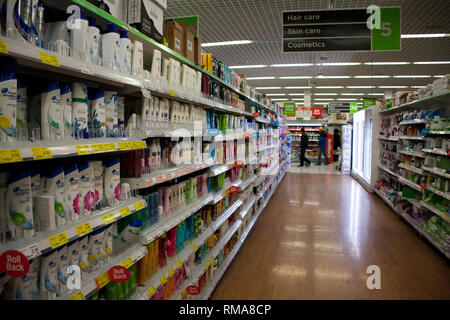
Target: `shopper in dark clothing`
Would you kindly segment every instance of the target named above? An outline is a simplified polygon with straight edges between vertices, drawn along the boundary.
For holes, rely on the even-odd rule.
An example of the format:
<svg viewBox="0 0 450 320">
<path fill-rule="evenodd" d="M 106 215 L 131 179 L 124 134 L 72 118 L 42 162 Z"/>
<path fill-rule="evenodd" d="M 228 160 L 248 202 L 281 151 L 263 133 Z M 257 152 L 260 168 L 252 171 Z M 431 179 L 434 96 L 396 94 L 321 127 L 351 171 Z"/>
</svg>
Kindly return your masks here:
<svg viewBox="0 0 450 320">
<path fill-rule="evenodd" d="M 342 148 L 341 142 L 341 138 L 338 129 L 334 129 L 333 141 L 333 150 L 336 151 Z M 338 161 L 339 157 L 339 155 L 334 154 L 333 157 L 333 161 Z"/>
<path fill-rule="evenodd" d="M 309 139 L 307 134 L 306 133 L 304 128 L 302 128 L 302 133 L 300 147 L 300 165 L 299 165 L 301 168 L 304 164 L 304 162 L 306 162 L 306 166 L 310 166 L 311 162 L 309 159 L 307 159 L 305 154 L 308 146 Z"/>
<path fill-rule="evenodd" d="M 321 161 L 322 155 L 323 153 L 325 160 L 325 165 L 328 165 L 329 163 L 328 158 L 326 153 L 327 135 L 323 129 L 321 128 L 318 130 L 320 131 L 319 136 L 318 144 L 319 148 L 318 163 L 317 165 L 321 166 Z"/>
</svg>

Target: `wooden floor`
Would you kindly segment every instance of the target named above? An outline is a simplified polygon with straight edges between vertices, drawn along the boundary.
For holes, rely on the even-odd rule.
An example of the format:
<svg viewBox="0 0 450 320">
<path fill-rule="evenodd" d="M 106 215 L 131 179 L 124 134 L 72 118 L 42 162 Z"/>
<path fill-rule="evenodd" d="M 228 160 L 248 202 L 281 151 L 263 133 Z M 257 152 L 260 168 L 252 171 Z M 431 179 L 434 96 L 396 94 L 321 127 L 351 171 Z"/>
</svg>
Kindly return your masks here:
<svg viewBox="0 0 450 320">
<path fill-rule="evenodd" d="M 365 191 L 363 187 L 349 176 L 304 174 L 288 173 L 279 186 L 252 232 L 248 237 L 214 293 L 212 299 L 396 299 L 450 299 L 450 264 L 409 226 L 392 212 L 381 200 Z M 381 290 L 369 290 L 366 285 L 368 275 L 365 271 L 369 265 L 378 265 L 381 270 Z"/>
</svg>

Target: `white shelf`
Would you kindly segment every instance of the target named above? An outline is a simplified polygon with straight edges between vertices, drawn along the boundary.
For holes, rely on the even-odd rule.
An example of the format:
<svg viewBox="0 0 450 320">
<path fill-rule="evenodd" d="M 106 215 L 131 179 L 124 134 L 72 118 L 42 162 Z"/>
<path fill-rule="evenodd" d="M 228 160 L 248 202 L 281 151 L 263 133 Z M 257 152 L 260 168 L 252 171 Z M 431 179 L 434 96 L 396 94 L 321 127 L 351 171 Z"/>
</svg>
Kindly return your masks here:
<svg viewBox="0 0 450 320">
<path fill-rule="evenodd" d="M 423 190 L 419 185 L 412 182 L 400 176 L 399 177 L 399 182 L 412 188 L 418 191 L 423 193 Z"/>
<path fill-rule="evenodd" d="M 404 120 L 399 123 L 399 125 L 407 125 L 422 124 L 426 124 L 428 120 L 424 119 L 414 119 L 412 120 Z"/>
<path fill-rule="evenodd" d="M 418 157 L 425 158 L 425 154 L 417 152 L 405 151 L 401 150 L 397 152 L 405 155 L 408 155 Z"/>
<path fill-rule="evenodd" d="M 247 214 L 250 210 L 251 208 L 259 197 L 257 197 L 254 195 L 252 195 L 249 200 L 245 206 L 246 207 L 243 207 L 239 213 L 239 216 L 242 218 L 240 219 L 244 219 Z"/>
<path fill-rule="evenodd" d="M 422 149 L 422 152 L 434 154 L 446 156 L 448 156 L 446 151 L 445 151 L 441 149 Z"/>
<path fill-rule="evenodd" d="M 136 244 L 125 250 L 125 251 L 114 257 L 109 257 L 107 263 L 102 265 L 98 270 L 87 274 L 85 278 L 82 280 L 81 289 L 82 294 L 85 298 L 94 292 L 99 289 L 97 285 L 96 278 L 100 277 L 105 273 L 112 267 L 118 265 L 127 265 L 123 263 L 131 257 L 132 263 L 133 265 L 147 254 L 147 249 L 140 244 Z M 75 294 L 81 290 L 70 290 L 65 294 L 58 298 L 58 300 L 67 300 Z M 108 280 L 105 284 L 111 281 Z"/>
<path fill-rule="evenodd" d="M 450 193 L 448 192 L 443 192 L 433 187 L 428 185 L 426 189 L 444 198 L 448 200 L 450 200 Z"/>
<path fill-rule="evenodd" d="M 378 139 L 383 140 L 390 141 L 394 141 L 396 142 L 400 139 L 397 137 L 392 137 L 386 138 L 388 137 L 379 136 Z"/>
<path fill-rule="evenodd" d="M 91 215 L 83 217 L 79 220 L 73 221 L 66 225 L 59 226 L 55 230 L 47 232 L 39 232 L 33 237 L 29 239 L 15 241 L 6 244 L 0 247 L 0 252 L 3 252 L 7 250 L 17 250 L 23 253 L 28 259 L 32 259 L 52 249 L 62 246 L 75 239 L 85 235 L 100 227 L 105 226 L 105 221 L 109 224 L 122 218 L 121 210 L 127 215 L 131 214 L 137 211 L 135 206 L 136 204 L 139 210 L 147 207 L 147 202 L 140 198 L 132 198 L 132 199 L 120 202 L 120 203 L 112 207 L 102 209 L 92 213 Z M 65 236 L 67 242 L 63 241 L 55 242 L 59 245 L 52 246 L 49 239 L 58 235 Z M 83 225 L 89 225 L 88 229 L 83 229 L 83 233 L 80 236 L 76 228 Z M 121 209 L 128 208 L 127 211 Z"/>
<path fill-rule="evenodd" d="M 429 131 L 429 134 L 440 135 L 450 135 L 450 131 Z"/>
<path fill-rule="evenodd" d="M 243 182 L 242 183 L 240 186 L 240 190 L 246 190 L 249 185 L 253 183 L 256 179 L 257 177 L 256 175 L 252 175 L 252 176 L 248 178 Z"/>
<path fill-rule="evenodd" d="M 235 167 L 235 165 L 234 163 L 232 164 L 218 165 L 212 168 L 210 168 L 209 172 L 209 176 L 212 177 L 212 176 L 216 176 L 229 170 Z"/>
<path fill-rule="evenodd" d="M 398 175 L 387 168 L 381 165 L 377 166 L 384 171 L 392 175 L 393 176 L 397 177 L 398 179 Z"/>
<path fill-rule="evenodd" d="M 380 198 L 386 203 L 395 211 L 395 207 L 393 203 L 383 194 L 377 189 L 374 189 L 374 192 L 379 195 Z"/>
<path fill-rule="evenodd" d="M 450 174 L 446 173 L 444 169 L 434 168 L 429 168 L 425 166 L 423 166 L 422 169 L 431 173 L 437 175 L 444 177 L 448 179 L 450 178 Z"/>
<path fill-rule="evenodd" d="M 422 207 L 423 207 L 427 209 L 435 214 L 439 216 L 443 219 L 448 222 L 450 222 L 450 216 L 447 215 L 436 208 L 430 204 L 429 204 L 424 201 L 419 202 L 421 203 Z"/>
<path fill-rule="evenodd" d="M 182 176 L 184 176 L 194 172 L 199 171 L 212 166 L 213 164 L 213 159 L 203 164 L 197 165 L 180 165 L 176 167 L 162 170 L 143 176 L 139 178 L 121 178 L 121 183 L 128 183 L 132 190 L 148 188 Z"/>
<path fill-rule="evenodd" d="M 231 183 L 224 187 L 213 195 L 213 200 L 212 198 L 211 203 L 215 204 L 217 203 L 225 197 L 228 193 L 228 189 L 233 186 L 235 187 L 239 187 L 242 183 L 242 182 L 240 179 L 236 181 Z"/>
<path fill-rule="evenodd" d="M 399 139 L 406 140 L 423 140 L 426 138 L 423 136 L 399 136 Z"/>
<path fill-rule="evenodd" d="M 407 164 L 405 163 L 401 163 L 397 166 L 400 168 L 402 168 L 415 173 L 419 174 L 424 175 L 424 170 L 415 167 Z"/>
<path fill-rule="evenodd" d="M 418 208 L 421 208 L 422 206 L 421 201 L 419 200 L 403 197 L 401 198 L 406 201 L 407 201 L 413 205 Z"/>
<path fill-rule="evenodd" d="M 25 143 L 5 144 L 0 144 L 0 152 L 3 150 L 19 150 L 21 157 L 13 160 L 14 161 L 3 161 L 0 156 L 0 163 L 8 163 L 46 159 L 81 156 L 84 155 L 100 154 L 114 152 L 136 150 L 147 148 L 146 142 L 138 138 L 94 138 L 90 139 L 86 139 L 60 142 L 61 141 L 39 141 L 39 143 L 35 143 L 29 142 Z M 45 151 L 50 153 L 42 154 L 43 148 L 45 148 Z M 38 152 L 36 157 L 33 152 L 33 151 Z"/>
<path fill-rule="evenodd" d="M 163 220 L 157 221 L 159 222 L 142 231 L 140 235 L 140 243 L 145 246 L 166 232 L 174 227 L 202 208 L 206 205 L 213 199 L 213 195 L 207 195 L 205 197 L 186 207 L 181 209 L 167 218 Z"/>
</svg>

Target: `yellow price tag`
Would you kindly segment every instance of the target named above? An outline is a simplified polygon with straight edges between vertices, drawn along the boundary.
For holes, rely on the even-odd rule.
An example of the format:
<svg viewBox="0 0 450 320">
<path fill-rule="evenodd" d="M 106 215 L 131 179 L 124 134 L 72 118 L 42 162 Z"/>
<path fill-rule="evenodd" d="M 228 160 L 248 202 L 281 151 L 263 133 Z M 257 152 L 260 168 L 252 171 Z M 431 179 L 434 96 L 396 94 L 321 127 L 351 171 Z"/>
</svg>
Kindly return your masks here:
<svg viewBox="0 0 450 320">
<path fill-rule="evenodd" d="M 175 94 L 173 90 L 169 90 L 169 94 L 172 96 L 175 96 Z"/>
<path fill-rule="evenodd" d="M 7 53 L 9 52 L 8 49 L 6 42 L 2 40 L 0 40 L 0 52 L 8 54 Z"/>
<path fill-rule="evenodd" d="M 92 150 L 90 146 L 88 145 L 79 145 L 75 146 L 78 155 L 84 155 L 91 154 L 92 152 Z"/>
<path fill-rule="evenodd" d="M 196 244 L 195 246 L 194 244 L 193 249 L 194 252 L 198 250 L 198 248 Z"/>
<path fill-rule="evenodd" d="M 104 144 L 92 144 L 91 146 L 93 153 L 98 153 L 105 152 L 104 148 Z"/>
<path fill-rule="evenodd" d="M 110 278 L 109 277 L 108 272 L 106 272 L 104 273 L 95 279 L 96 281 L 97 287 L 100 289 L 106 285 L 106 284 L 110 282 Z"/>
<path fill-rule="evenodd" d="M 69 241 L 65 232 L 63 232 L 61 233 L 56 235 L 49 238 L 48 238 L 50 245 L 53 249 L 57 248 L 67 243 Z"/>
<path fill-rule="evenodd" d="M 169 278 L 172 277 L 173 277 L 174 273 L 175 272 L 173 268 L 170 268 L 168 272 Z"/>
<path fill-rule="evenodd" d="M 150 298 L 155 294 L 156 290 L 155 286 L 153 284 L 153 286 L 149 288 L 148 292 L 149 298 Z"/>
<path fill-rule="evenodd" d="M 130 148 L 129 142 L 118 142 L 119 149 L 122 150 L 129 150 Z"/>
<path fill-rule="evenodd" d="M 80 237 L 84 235 L 92 232 L 92 228 L 89 222 L 86 223 L 81 225 L 80 225 L 75 228 L 77 233 Z"/>
<path fill-rule="evenodd" d="M 117 149 L 114 143 L 107 143 L 103 144 L 103 150 L 106 152 L 113 151 L 117 151 Z"/>
<path fill-rule="evenodd" d="M 131 214 L 131 212 L 128 206 L 125 207 L 120 209 L 119 211 L 122 217 L 125 217 Z"/>
<path fill-rule="evenodd" d="M 134 142 L 133 144 L 136 149 L 148 148 L 147 147 L 147 146 L 145 142 L 146 141 L 136 141 L 138 142 Z"/>
<path fill-rule="evenodd" d="M 32 150 L 33 156 L 35 160 L 48 159 L 54 158 L 51 150 L 47 147 L 43 147 L 41 148 L 32 148 Z"/>
<path fill-rule="evenodd" d="M 23 159 L 19 149 L 9 149 L 5 150 L 0 150 L 0 163 L 4 163 L 19 162 L 23 161 Z"/>
<path fill-rule="evenodd" d="M 180 267 L 184 264 L 180 261 L 182 260 L 179 260 L 176 265 L 177 267 L 178 268 L 182 268 Z"/>
<path fill-rule="evenodd" d="M 161 285 L 165 285 L 163 284 L 167 283 L 167 278 L 165 275 L 161 277 L 160 281 Z"/>
<path fill-rule="evenodd" d="M 144 202 L 142 200 L 140 201 L 135 203 L 134 206 L 136 211 L 138 211 L 144 208 L 145 208 Z"/>
<path fill-rule="evenodd" d="M 114 212 L 112 212 L 103 216 L 102 217 L 103 220 L 105 225 L 107 225 L 115 221 Z"/>
<path fill-rule="evenodd" d="M 123 267 L 128 268 L 132 266 L 133 264 L 133 259 L 131 257 L 131 256 L 129 257 L 122 262 L 122 266 L 125 266 Z"/>
<path fill-rule="evenodd" d="M 85 300 L 83 295 L 82 291 L 78 291 L 78 292 L 71 296 L 68 300 Z"/>
<path fill-rule="evenodd" d="M 43 62 L 43 63 L 55 66 L 60 67 L 60 65 L 57 57 L 53 55 L 41 52 L 39 52 L 40 58 L 41 58 L 41 62 Z"/>
<path fill-rule="evenodd" d="M 204 267 L 205 270 L 209 268 L 209 267 L 212 263 L 214 261 L 214 257 L 212 255 L 207 262 Z"/>
</svg>

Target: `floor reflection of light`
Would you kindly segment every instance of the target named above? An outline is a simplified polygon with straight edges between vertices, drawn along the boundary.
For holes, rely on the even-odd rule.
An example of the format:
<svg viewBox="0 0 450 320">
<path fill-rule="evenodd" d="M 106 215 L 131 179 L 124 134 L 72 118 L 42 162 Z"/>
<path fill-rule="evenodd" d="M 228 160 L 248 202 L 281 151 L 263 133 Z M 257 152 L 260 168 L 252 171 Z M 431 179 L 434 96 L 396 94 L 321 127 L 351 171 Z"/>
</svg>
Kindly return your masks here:
<svg viewBox="0 0 450 320">
<path fill-rule="evenodd" d="M 335 232 L 337 231 L 336 228 L 329 227 L 325 226 L 313 226 L 313 232 L 316 233 L 320 233 Z"/>
<path fill-rule="evenodd" d="M 324 270 L 316 269 L 315 268 L 314 273 L 316 277 L 333 279 L 334 280 L 349 280 L 351 277 L 352 276 L 348 273 L 339 271 L 331 270 Z"/>
<path fill-rule="evenodd" d="M 283 246 L 293 247 L 302 248 L 306 247 L 306 243 L 304 242 L 294 241 L 291 241 L 287 242 L 280 242 L 280 245 Z"/>
<path fill-rule="evenodd" d="M 275 266 L 272 270 L 273 272 L 278 274 L 279 275 L 288 276 L 301 277 L 305 277 L 306 275 L 306 269 L 295 266 L 283 265 L 278 265 L 280 266 Z"/>
<path fill-rule="evenodd" d="M 321 215 L 327 216 L 332 217 L 330 216 L 335 216 L 335 210 L 318 210 L 318 213 Z"/>
<path fill-rule="evenodd" d="M 352 251 L 358 258 L 360 257 L 359 234 L 359 225 L 360 203 L 360 198 L 361 196 L 360 189 L 355 183 L 351 183 L 350 201 L 351 205 L 350 210 L 350 217 L 349 215 L 350 220 L 349 234 L 352 246 Z"/>
<path fill-rule="evenodd" d="M 299 204 L 302 203 L 298 200 L 289 200 L 289 203 L 292 204 Z"/>
<path fill-rule="evenodd" d="M 322 249 L 331 251 L 335 251 L 342 252 L 343 250 L 343 245 L 338 243 L 328 242 L 322 242 L 318 243 L 314 243 L 314 248 L 317 249 Z"/>
<path fill-rule="evenodd" d="M 313 201 L 304 201 L 303 203 L 304 205 L 319 206 L 319 202 Z"/>
<path fill-rule="evenodd" d="M 297 233 L 303 232 L 307 232 L 309 230 L 308 226 L 304 225 L 295 225 L 293 226 L 284 226 L 284 230 L 290 232 L 299 232 Z"/>
</svg>

